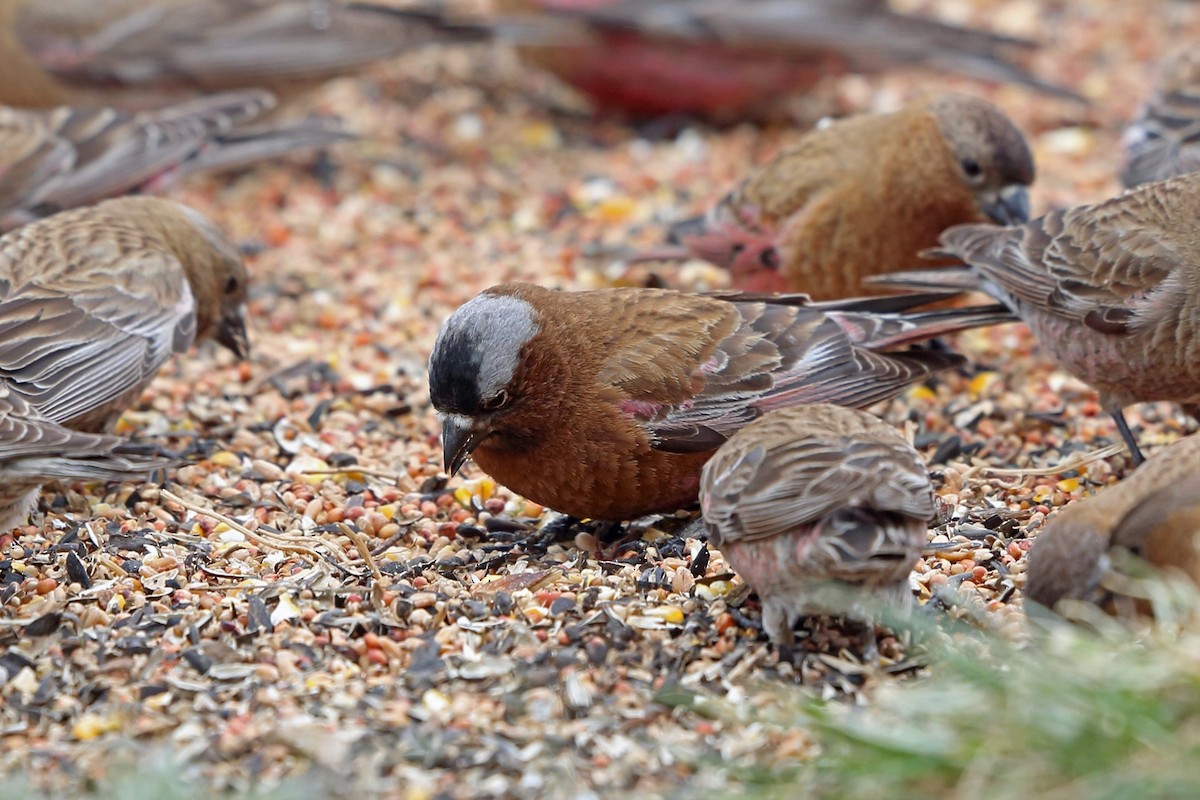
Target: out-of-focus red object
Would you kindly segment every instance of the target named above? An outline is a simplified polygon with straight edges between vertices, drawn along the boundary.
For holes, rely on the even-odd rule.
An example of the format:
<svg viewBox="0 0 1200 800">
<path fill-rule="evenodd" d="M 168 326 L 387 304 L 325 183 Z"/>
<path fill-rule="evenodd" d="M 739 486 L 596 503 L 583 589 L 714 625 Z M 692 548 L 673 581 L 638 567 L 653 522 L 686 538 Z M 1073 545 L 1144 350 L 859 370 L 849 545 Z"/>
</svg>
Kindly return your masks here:
<svg viewBox="0 0 1200 800">
<path fill-rule="evenodd" d="M 1069 90 L 1040 80 L 1013 61 L 1038 46 L 1033 42 L 891 11 L 884 0 L 667 0 L 663 2 L 630 2 L 626 0 L 496 0 L 523 57 L 586 94 L 598 108 L 643 117 L 679 113 L 697 114 L 724 122 L 761 114 L 783 95 L 808 91 L 823 77 L 854 71 L 873 71 L 909 67 L 946 71 L 991 81 L 1012 82 L 1060 97 L 1080 98 Z"/>
</svg>

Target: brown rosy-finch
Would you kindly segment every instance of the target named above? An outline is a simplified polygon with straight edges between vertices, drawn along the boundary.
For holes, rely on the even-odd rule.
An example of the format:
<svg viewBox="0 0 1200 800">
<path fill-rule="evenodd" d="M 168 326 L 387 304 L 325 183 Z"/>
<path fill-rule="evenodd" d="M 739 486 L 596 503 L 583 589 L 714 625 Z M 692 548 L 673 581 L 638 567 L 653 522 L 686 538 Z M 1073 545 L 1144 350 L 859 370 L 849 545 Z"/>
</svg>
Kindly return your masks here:
<svg viewBox="0 0 1200 800">
<path fill-rule="evenodd" d="M 178 177 L 199 171 L 237 167 L 298 150 L 318 148 L 350 137 L 326 119 L 311 118 L 294 123 L 251 123 L 276 104 L 273 95 L 262 90 L 246 90 L 199 98 L 156 111 L 131 114 L 108 108 L 62 107 L 44 110 L 27 110 L 0 106 L 0 162 L 6 166 L 0 177 L 0 228 L 10 229 L 33 219 L 134 190 L 158 189 Z"/>
<path fill-rule="evenodd" d="M 959 223 L 993 221 L 1006 225 L 1028 220 L 1028 187 L 1034 179 L 1033 156 L 1021 132 L 999 109 L 984 100 L 960 94 L 944 94 L 889 114 L 867 114 L 843 119 L 809 133 L 758 170 L 711 209 L 702 222 L 680 225 L 676 237 L 683 248 L 679 255 L 699 257 L 730 270 L 732 286 L 747 291 L 795 291 L 823 300 L 859 295 L 870 288 L 863 279 L 915 259 L 921 251 L 935 245 L 944 229 Z"/>
<path fill-rule="evenodd" d="M 1142 457 L 1121 410 L 1140 402 L 1173 401 L 1191 410 L 1200 402 L 1200 240 L 1193 234 L 1200 209 L 1200 173 L 1146 184 L 1104 202 L 1055 211 L 1020 226 L 963 225 L 946 231 L 933 255 L 964 261 L 967 266 L 895 273 L 880 281 L 894 286 L 978 289 L 1008 305 L 1031 328 L 1039 343 L 1060 365 L 1098 390 L 1102 405 L 1114 418 L 1136 461 Z"/>
<path fill-rule="evenodd" d="M 1037 535 L 1028 557 L 1025 597 L 1050 609 L 1064 599 L 1088 600 L 1109 605 L 1109 589 L 1101 585 L 1116 563 L 1112 552 L 1117 549 L 1127 550 L 1159 568 L 1181 571 L 1200 585 L 1200 557 L 1195 546 L 1200 532 L 1200 434 L 1194 434 L 1158 452 L 1119 483 L 1056 511 Z"/>
<path fill-rule="evenodd" d="M 696 114 L 727 123 L 770 112 L 781 96 L 809 91 L 825 77 L 851 72 L 916 67 L 1023 85 L 1059 96 L 1076 97 L 1072 93 L 1037 79 L 1011 60 L 1036 48 L 1032 42 L 892 11 L 885 0 L 672 0 L 650 3 L 621 0 L 500 0 L 496 5 L 523 24 L 517 27 L 525 44 L 518 49 L 526 61 L 546 69 L 587 95 L 597 107 L 640 117 L 683 113 Z"/>
<path fill-rule="evenodd" d="M 777 644 L 791 644 L 793 626 L 800 617 L 830 610 L 822 601 L 822 592 L 831 584 L 862 588 L 874 602 L 911 603 L 908 577 L 926 542 L 927 522 L 935 513 L 932 485 L 921 457 L 899 433 L 868 413 L 821 403 L 773 411 L 732 435 L 704 467 L 699 498 L 710 540 L 762 601 L 764 629 Z M 870 609 L 850 612 L 871 618 Z"/>
<path fill-rule="evenodd" d="M 705 296 L 645 288 L 561 293 L 529 284 L 511 283 L 490 288 L 455 311 L 441 328 L 429 362 L 430 396 L 439 413 L 447 472 L 454 473 L 470 455 L 485 472 L 521 495 L 573 516 L 617 521 L 688 506 L 696 500 L 702 466 L 731 434 L 770 410 L 820 402 L 861 408 L 891 397 L 940 370 L 962 363 L 961 356 L 930 350 L 907 350 L 908 344 L 966 328 L 1011 320 L 996 306 L 920 313 L 906 310 L 931 296 L 879 298 L 816 305 L 801 297 Z"/>
</svg>

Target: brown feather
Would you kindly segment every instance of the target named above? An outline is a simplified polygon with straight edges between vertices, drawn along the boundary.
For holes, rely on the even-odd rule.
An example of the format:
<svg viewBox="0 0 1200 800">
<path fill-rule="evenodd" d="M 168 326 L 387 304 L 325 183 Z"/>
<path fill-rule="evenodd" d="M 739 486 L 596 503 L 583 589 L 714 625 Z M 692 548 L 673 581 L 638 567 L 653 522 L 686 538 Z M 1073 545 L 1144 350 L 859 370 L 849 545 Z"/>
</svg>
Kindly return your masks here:
<svg viewBox="0 0 1200 800">
<path fill-rule="evenodd" d="M 695 501 L 701 467 L 724 438 L 773 408 L 825 402 L 860 407 L 890 398 L 908 386 L 962 360 L 952 354 L 896 349 L 943 332 L 1006 320 L 991 308 L 936 312 L 874 313 L 866 300 L 812 305 L 793 297 L 778 303 L 729 295 L 714 297 L 651 289 L 559 292 L 516 282 L 493 287 L 463 307 L 444 324 L 430 361 L 430 396 L 447 424 L 469 431 L 476 464 L 511 489 L 558 510 L 578 516 L 620 520 L 684 507 Z M 529 338 L 502 346 L 503 338 L 518 328 Z M 874 302 L 891 309 L 896 301 L 886 297 Z"/>
<path fill-rule="evenodd" d="M 1006 228 L 982 225 L 957 226 L 942 234 L 940 251 L 968 263 L 974 286 L 1010 306 L 1033 331 L 1042 347 L 1070 372 L 1099 390 L 1104 407 L 1113 412 L 1136 402 L 1171 401 L 1183 404 L 1200 402 L 1200 238 L 1194 222 L 1200 213 L 1200 175 L 1193 174 L 1139 187 L 1104 202 L 1053 212 L 1024 225 Z M 964 269 L 952 269 L 943 283 L 934 272 L 889 275 L 886 282 L 907 287 L 920 287 L 935 283 L 967 289 Z"/>
<path fill-rule="evenodd" d="M 226 324 L 239 324 L 247 277 L 239 252 L 212 223 L 192 210 L 167 200 L 143 197 L 119 199 L 63 213 L 26 225 L 0 238 L 0 381 L 50 420 L 80 430 L 106 430 L 149 383 L 169 356 L 185 351 L 195 340 L 215 337 Z"/>
<path fill-rule="evenodd" d="M 251 88 L 266 89 L 285 97 L 409 49 L 435 42 L 479 39 L 486 32 L 471 26 L 459 26 L 432 11 L 341 0 L 13 0 L 6 0 L 0 28 L 0 66 L 0 103 L 32 107 L 60 106 L 69 102 L 139 109 L 156 108 L 195 94 Z"/>
<path fill-rule="evenodd" d="M 1037 535 L 1029 554 L 1025 592 L 1027 598 L 1051 609 L 1064 598 L 1097 600 L 1097 587 L 1109 568 L 1105 556 L 1112 547 L 1128 548 L 1159 568 L 1179 567 L 1200 583 L 1194 539 L 1200 528 L 1192 526 L 1200 516 L 1200 488 L 1196 474 L 1200 459 L 1200 434 L 1192 434 L 1154 455 L 1121 482 L 1099 491 L 1096 495 L 1070 504 L 1051 515 L 1044 529 Z"/>
<path fill-rule="evenodd" d="M 822 300 L 865 293 L 869 276 L 915 261 L 921 252 L 937 243 L 939 234 L 954 224 L 986 221 L 985 211 L 996 207 L 1002 192 L 1027 186 L 1034 179 L 1033 159 L 1021 133 L 999 110 L 984 101 L 960 95 L 940 95 L 893 113 L 850 117 L 811 132 L 762 167 L 712 209 L 704 228 L 680 238 L 696 255 L 731 270 L 733 284 L 742 289 L 802 291 Z M 965 164 L 979 173 L 968 177 Z"/>
<path fill-rule="evenodd" d="M 922 460 L 904 438 L 881 421 L 863 412 L 827 405 L 793 407 L 768 414 L 735 434 L 705 466 L 701 483 L 701 506 L 710 538 L 742 578 L 759 593 L 764 609 L 764 626 L 774 640 L 787 642 L 796 617 L 823 610 L 813 595 L 825 582 L 836 581 L 882 592 L 887 598 L 902 602 L 907 594 L 907 578 L 926 541 L 926 521 L 935 514 L 932 485 Z"/>
</svg>

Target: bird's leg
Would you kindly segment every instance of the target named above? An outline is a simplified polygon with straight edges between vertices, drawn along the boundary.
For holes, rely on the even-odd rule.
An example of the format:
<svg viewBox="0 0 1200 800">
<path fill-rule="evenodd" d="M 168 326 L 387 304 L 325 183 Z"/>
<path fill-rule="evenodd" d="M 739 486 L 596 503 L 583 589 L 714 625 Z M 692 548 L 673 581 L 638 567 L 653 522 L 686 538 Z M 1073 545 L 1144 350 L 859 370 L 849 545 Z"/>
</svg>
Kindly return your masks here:
<svg viewBox="0 0 1200 800">
<path fill-rule="evenodd" d="M 573 539 L 582 520 L 580 518 L 567 515 L 562 515 L 547 523 L 524 540 L 547 544 Z"/>
<path fill-rule="evenodd" d="M 759 634 L 764 633 L 764 627 L 762 621 L 746 614 L 738 608 L 731 606 L 727 606 L 726 610 L 737 625 L 740 627 L 752 630 Z"/>
<path fill-rule="evenodd" d="M 633 524 L 625 524 L 621 522 L 599 522 L 595 524 L 594 534 L 597 540 L 602 543 L 612 543 L 614 547 L 622 545 L 633 539 L 639 538 L 642 532 L 641 530 L 633 531 Z"/>
<path fill-rule="evenodd" d="M 1129 449 L 1134 465 L 1138 466 L 1143 463 L 1145 459 L 1131 430 L 1125 418 L 1121 409 L 1110 412 L 1116 424 L 1118 430 L 1123 440 Z"/>
<path fill-rule="evenodd" d="M 799 677 L 804 681 L 803 674 L 804 668 L 811 655 L 810 651 L 797 639 L 793 626 L 789 625 L 785 628 L 778 631 L 773 635 L 769 634 L 779 662 L 791 664 Z M 770 631 L 771 629 L 764 625 L 762 629 Z M 796 620 L 797 625 L 800 620 Z"/>
<path fill-rule="evenodd" d="M 328 150 L 322 148 L 316 154 L 310 167 L 310 172 L 313 177 L 323 188 L 328 190 L 335 188 L 336 179 L 341 169 L 340 164 L 332 158 Z"/>
<path fill-rule="evenodd" d="M 644 529 L 636 528 L 632 521 L 628 523 L 614 522 L 598 523 L 594 530 L 594 535 L 599 546 L 599 553 L 606 559 L 613 560 L 627 546 L 640 539 Z"/>
<path fill-rule="evenodd" d="M 864 621 L 861 636 L 862 655 L 861 659 L 864 666 L 873 671 L 878 671 L 881 667 L 881 659 L 876 628 L 874 623 Z"/>
</svg>

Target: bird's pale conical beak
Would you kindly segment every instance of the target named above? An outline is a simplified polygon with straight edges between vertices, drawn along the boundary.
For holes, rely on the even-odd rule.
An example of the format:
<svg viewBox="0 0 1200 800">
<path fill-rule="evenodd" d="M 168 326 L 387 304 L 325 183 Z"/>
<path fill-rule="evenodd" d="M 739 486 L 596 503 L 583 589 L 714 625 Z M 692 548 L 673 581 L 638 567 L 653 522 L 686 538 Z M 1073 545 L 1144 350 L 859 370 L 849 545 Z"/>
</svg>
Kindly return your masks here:
<svg viewBox="0 0 1200 800">
<path fill-rule="evenodd" d="M 982 207 L 984 214 L 999 225 L 1016 225 L 1023 224 L 1028 221 L 1030 208 L 1028 188 L 1020 184 L 1013 184 L 1005 187 L 998 192 L 990 193 L 983 198 Z"/>
<path fill-rule="evenodd" d="M 475 429 L 473 420 L 469 417 L 458 414 L 442 413 L 438 415 L 442 426 L 442 439 L 444 466 L 447 475 L 452 476 L 459 471 L 483 436 Z"/>
<path fill-rule="evenodd" d="M 215 339 L 218 343 L 227 348 L 242 360 L 249 359 L 250 349 L 245 323 L 243 307 L 239 307 L 235 312 L 224 315 L 218 327 Z"/>
</svg>

